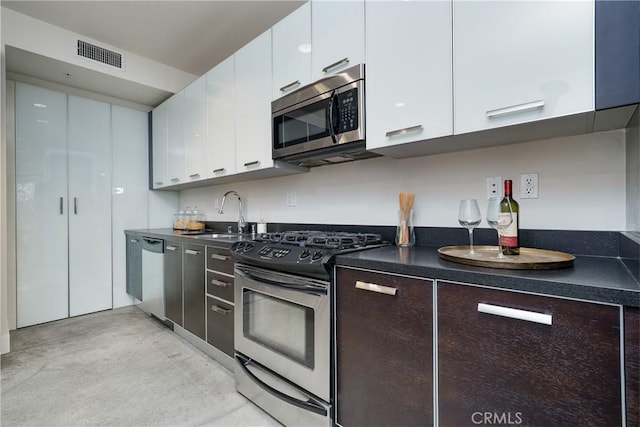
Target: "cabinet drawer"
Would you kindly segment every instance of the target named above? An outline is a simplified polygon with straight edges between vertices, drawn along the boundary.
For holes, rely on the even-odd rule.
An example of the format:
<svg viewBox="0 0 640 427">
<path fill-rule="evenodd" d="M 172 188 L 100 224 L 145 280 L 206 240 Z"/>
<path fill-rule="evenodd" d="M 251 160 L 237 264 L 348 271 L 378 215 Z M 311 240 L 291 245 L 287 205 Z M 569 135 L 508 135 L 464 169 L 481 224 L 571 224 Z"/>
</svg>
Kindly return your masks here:
<svg viewBox="0 0 640 427">
<path fill-rule="evenodd" d="M 475 413 L 494 412 L 527 425 L 621 425 L 620 307 L 437 281 L 438 323 L 439 418 L 441 425 L 471 425 L 478 417 Z"/>
<path fill-rule="evenodd" d="M 207 246 L 206 250 L 207 254 L 207 260 L 206 267 L 207 269 L 225 273 L 233 275 L 234 261 L 228 249 L 221 248 L 215 247 Z"/>
<path fill-rule="evenodd" d="M 228 301 L 234 302 L 234 278 L 220 274 L 215 273 L 207 270 L 207 293 L 211 294 Z"/>
<path fill-rule="evenodd" d="M 207 297 L 207 342 L 217 348 L 231 357 L 234 355 L 234 319 L 233 306 L 211 297 Z"/>
</svg>

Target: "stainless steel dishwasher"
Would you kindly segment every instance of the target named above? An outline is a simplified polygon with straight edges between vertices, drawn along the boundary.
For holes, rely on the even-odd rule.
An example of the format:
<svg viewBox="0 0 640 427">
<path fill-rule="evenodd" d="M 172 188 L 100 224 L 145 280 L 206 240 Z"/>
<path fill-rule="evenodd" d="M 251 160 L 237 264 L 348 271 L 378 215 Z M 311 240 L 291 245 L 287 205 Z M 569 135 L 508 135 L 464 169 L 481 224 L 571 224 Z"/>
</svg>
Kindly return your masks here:
<svg viewBox="0 0 640 427">
<path fill-rule="evenodd" d="M 143 237 L 142 254 L 142 301 L 137 307 L 161 320 L 165 320 L 164 287 L 164 240 L 158 239 Z"/>
</svg>

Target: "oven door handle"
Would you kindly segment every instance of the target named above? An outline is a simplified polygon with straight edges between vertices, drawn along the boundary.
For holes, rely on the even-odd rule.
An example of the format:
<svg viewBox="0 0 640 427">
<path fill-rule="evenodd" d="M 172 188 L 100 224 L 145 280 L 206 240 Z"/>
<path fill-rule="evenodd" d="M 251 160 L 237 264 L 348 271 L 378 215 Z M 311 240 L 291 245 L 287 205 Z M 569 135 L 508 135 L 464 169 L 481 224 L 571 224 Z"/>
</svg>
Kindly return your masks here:
<svg viewBox="0 0 640 427">
<path fill-rule="evenodd" d="M 295 280 L 287 281 L 286 278 L 280 276 L 276 279 L 272 279 L 264 275 L 260 275 L 246 270 L 240 267 L 236 266 L 235 271 L 235 275 L 243 276 L 257 282 L 274 286 L 293 290 L 303 292 L 314 295 L 328 295 L 328 287 L 311 283 L 306 283 L 299 280 Z M 309 278 L 309 282 L 313 281 Z"/>
<path fill-rule="evenodd" d="M 269 393 L 282 400 L 290 404 L 317 414 L 323 416 L 327 416 L 327 410 L 321 405 L 311 398 L 305 401 L 294 398 L 270 386 L 262 381 L 247 368 L 247 365 L 251 364 L 251 360 L 236 354 L 236 356 L 243 370 L 256 384 Z"/>
<path fill-rule="evenodd" d="M 336 91 L 334 91 L 331 96 L 328 106 L 327 111 L 329 126 L 329 131 L 333 144 L 337 143 L 336 134 L 336 130 L 334 120 L 334 111 L 336 112 L 335 115 L 337 120 L 339 114 L 338 113 L 338 102 Z"/>
</svg>

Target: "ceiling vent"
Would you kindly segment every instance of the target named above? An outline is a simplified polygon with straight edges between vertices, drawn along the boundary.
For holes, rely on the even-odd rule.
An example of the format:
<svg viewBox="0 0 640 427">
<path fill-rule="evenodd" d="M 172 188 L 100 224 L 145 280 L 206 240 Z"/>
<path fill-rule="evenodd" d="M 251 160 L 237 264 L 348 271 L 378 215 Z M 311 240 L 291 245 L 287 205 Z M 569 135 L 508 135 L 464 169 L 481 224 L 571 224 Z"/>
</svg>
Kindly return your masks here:
<svg viewBox="0 0 640 427">
<path fill-rule="evenodd" d="M 90 43 L 81 40 L 77 40 L 77 55 L 82 57 L 108 65 L 119 69 L 123 69 L 123 55 L 120 53 L 106 49 Z"/>
</svg>

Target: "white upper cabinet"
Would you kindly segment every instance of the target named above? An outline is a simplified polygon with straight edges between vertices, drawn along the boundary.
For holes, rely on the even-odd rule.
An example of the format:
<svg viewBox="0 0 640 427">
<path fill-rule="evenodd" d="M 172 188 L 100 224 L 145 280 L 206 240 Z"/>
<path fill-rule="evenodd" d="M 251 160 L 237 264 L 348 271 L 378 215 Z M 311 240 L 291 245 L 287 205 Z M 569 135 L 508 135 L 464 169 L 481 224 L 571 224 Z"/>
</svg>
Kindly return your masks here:
<svg viewBox="0 0 640 427">
<path fill-rule="evenodd" d="M 315 81 L 327 76 L 334 74 L 352 66 L 365 62 L 364 0 L 343 1 L 321 0 L 313 0 L 311 4 L 312 22 L 312 71 L 311 80 Z"/>
<path fill-rule="evenodd" d="M 235 100 L 234 104 L 236 129 L 236 170 L 240 173 L 273 167 L 271 147 L 271 92 L 272 77 L 271 30 L 267 30 L 235 53 Z"/>
<path fill-rule="evenodd" d="M 453 0 L 453 46 L 455 130 L 457 134 L 556 117 L 593 110 L 594 52 L 593 40 L 594 22 L 593 1 L 461 1 Z"/>
<path fill-rule="evenodd" d="M 366 94 L 367 116 L 366 128 L 367 150 L 449 135 L 453 133 L 452 84 L 452 47 L 451 42 L 452 18 L 450 1 L 419 1 L 413 2 L 391 1 L 366 1 Z"/>
<path fill-rule="evenodd" d="M 234 90 L 234 58 L 231 56 L 216 66 L 206 74 L 207 120 L 208 129 L 207 144 L 207 178 L 214 178 L 234 174 L 236 170 L 235 159 Z"/>
<path fill-rule="evenodd" d="M 186 182 L 185 175 L 184 124 L 185 115 L 184 110 L 184 90 L 177 93 L 166 101 L 168 110 L 167 129 L 168 140 L 167 143 L 168 149 L 167 170 L 167 174 L 169 181 L 169 185 L 174 185 Z"/>
<path fill-rule="evenodd" d="M 187 86 L 184 90 L 184 140 L 185 172 L 186 182 L 197 181 L 205 178 L 207 166 L 207 91 L 206 76 L 202 76 Z"/>
<path fill-rule="evenodd" d="M 168 170 L 167 171 L 168 161 L 168 110 L 167 101 L 154 109 L 152 113 L 152 186 L 155 190 L 169 185 Z"/>
<path fill-rule="evenodd" d="M 307 2 L 272 27 L 273 45 L 273 99 L 276 99 L 311 82 L 311 4 Z"/>
</svg>

